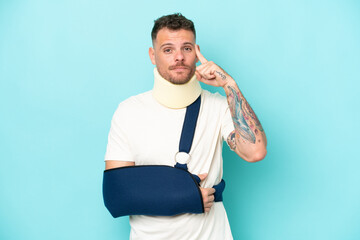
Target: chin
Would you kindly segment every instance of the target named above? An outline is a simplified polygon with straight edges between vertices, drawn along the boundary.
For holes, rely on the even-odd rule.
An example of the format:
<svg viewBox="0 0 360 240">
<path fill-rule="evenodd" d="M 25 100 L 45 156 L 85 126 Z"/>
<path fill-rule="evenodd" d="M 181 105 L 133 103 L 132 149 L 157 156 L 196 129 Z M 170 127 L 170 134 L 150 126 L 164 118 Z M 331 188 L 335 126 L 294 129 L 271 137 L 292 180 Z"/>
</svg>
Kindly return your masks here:
<svg viewBox="0 0 360 240">
<path fill-rule="evenodd" d="M 192 76 L 184 78 L 174 77 L 176 78 L 171 77 L 169 80 L 171 83 L 181 85 L 179 84 L 184 84 L 190 81 L 191 77 Z"/>
<path fill-rule="evenodd" d="M 169 76 L 169 80 L 171 83 L 181 85 L 179 84 L 184 84 L 190 81 L 190 80 L 194 74 L 195 73 L 185 73 L 181 74 L 173 74 Z"/>
</svg>

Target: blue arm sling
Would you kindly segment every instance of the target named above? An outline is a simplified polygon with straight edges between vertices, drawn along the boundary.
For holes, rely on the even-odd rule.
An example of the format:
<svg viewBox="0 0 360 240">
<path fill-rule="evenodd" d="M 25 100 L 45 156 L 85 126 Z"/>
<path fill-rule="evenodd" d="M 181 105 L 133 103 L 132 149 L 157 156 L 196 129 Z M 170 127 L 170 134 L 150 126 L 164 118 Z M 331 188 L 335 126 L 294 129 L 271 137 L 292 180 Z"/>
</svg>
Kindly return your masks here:
<svg viewBox="0 0 360 240">
<path fill-rule="evenodd" d="M 199 188 L 200 178 L 196 175 L 191 174 L 187 168 L 187 164 L 177 162 L 174 167 L 163 165 L 145 165 L 115 168 L 104 171 L 103 180 L 103 194 L 104 204 L 114 218 L 122 216 L 133 215 L 171 216 L 184 213 L 190 213 L 197 214 L 204 213 L 203 199 Z M 196 101 L 187 107 L 179 147 L 179 153 L 184 153 L 188 154 L 190 151 L 194 135 L 201 102 L 201 95 Z M 222 201 L 222 193 L 225 187 L 225 183 L 222 179 L 219 184 L 215 185 L 215 202 Z"/>
</svg>

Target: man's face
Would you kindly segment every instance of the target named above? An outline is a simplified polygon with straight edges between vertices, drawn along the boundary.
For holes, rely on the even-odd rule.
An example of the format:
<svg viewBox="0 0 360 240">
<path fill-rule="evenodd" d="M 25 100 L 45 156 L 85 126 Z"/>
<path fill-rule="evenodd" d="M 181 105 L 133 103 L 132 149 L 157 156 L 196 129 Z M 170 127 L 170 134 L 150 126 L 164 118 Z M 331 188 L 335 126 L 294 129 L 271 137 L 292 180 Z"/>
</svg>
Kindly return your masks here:
<svg viewBox="0 0 360 240">
<path fill-rule="evenodd" d="M 149 48 L 149 55 L 152 62 L 157 68 L 161 76 L 172 83 L 177 84 L 183 84 L 188 82 L 195 73 L 197 59 L 195 51 L 195 39 L 194 35 L 191 31 L 182 29 L 178 30 L 171 30 L 167 28 L 162 28 L 158 33 L 156 38 L 153 42 L 153 48 Z"/>
</svg>

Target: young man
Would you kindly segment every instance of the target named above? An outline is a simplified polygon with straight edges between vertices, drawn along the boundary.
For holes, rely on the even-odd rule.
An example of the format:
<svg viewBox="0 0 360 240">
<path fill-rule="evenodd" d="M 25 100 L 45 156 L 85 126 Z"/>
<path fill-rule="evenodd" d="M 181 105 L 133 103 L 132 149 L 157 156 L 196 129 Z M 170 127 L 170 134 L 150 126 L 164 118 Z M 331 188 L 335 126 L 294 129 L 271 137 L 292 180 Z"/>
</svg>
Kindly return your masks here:
<svg viewBox="0 0 360 240">
<path fill-rule="evenodd" d="M 107 169 L 118 167 L 138 165 L 164 165 L 175 166 L 174 156 L 178 151 L 179 141 L 186 108 L 201 95 L 201 106 L 192 147 L 190 152 L 191 158 L 188 164 L 188 171 L 198 175 L 202 181 L 200 190 L 203 198 L 205 213 L 201 214 L 183 214 L 170 217 L 152 216 L 130 216 L 131 233 L 130 239 L 170 239 L 223 240 L 232 239 L 231 232 L 226 213 L 222 202 L 214 202 L 214 191 L 212 187 L 220 182 L 222 178 L 222 144 L 225 139 L 231 149 L 246 161 L 253 162 L 262 160 L 266 154 L 266 137 L 258 119 L 240 91 L 235 81 L 222 69 L 211 61 L 207 61 L 196 44 L 196 35 L 193 22 L 187 19 L 180 14 L 174 14 L 159 18 L 155 22 L 152 32 L 153 47 L 148 50 L 151 61 L 156 67 L 154 71 L 154 86 L 153 90 L 132 97 L 120 103 L 113 117 L 105 159 Z M 199 81 L 210 85 L 224 88 L 227 98 L 201 89 Z M 196 61 L 202 62 L 197 68 Z"/>
</svg>

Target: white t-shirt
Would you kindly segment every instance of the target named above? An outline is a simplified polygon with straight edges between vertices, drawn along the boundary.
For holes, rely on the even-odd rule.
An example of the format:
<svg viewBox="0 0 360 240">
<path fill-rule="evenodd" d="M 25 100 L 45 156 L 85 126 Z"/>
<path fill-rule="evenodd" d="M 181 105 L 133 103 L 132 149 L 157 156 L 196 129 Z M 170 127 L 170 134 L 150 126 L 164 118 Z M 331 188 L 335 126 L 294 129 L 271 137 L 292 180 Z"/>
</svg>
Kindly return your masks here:
<svg viewBox="0 0 360 240">
<path fill-rule="evenodd" d="M 152 90 L 132 97 L 120 103 L 113 117 L 110 130 L 105 160 L 135 161 L 135 165 L 175 165 L 175 155 L 178 151 L 181 132 L 186 110 L 186 108 L 180 109 L 172 109 L 165 107 L 156 101 L 152 95 Z M 222 153 L 222 143 L 234 129 L 226 98 L 217 93 L 213 94 L 203 89 L 201 96 L 201 105 L 192 146 L 190 151 L 191 159 L 188 165 L 188 170 L 194 174 L 208 173 L 207 178 L 201 183 L 201 187 L 212 187 L 220 182 L 223 174 Z M 224 206 L 222 202 L 215 202 L 209 213 L 200 214 L 183 214 L 171 217 L 153 216 L 130 216 L 130 222 L 131 228 L 130 239 L 135 240 L 220 240 L 226 240 L 233 239 Z"/>
</svg>

